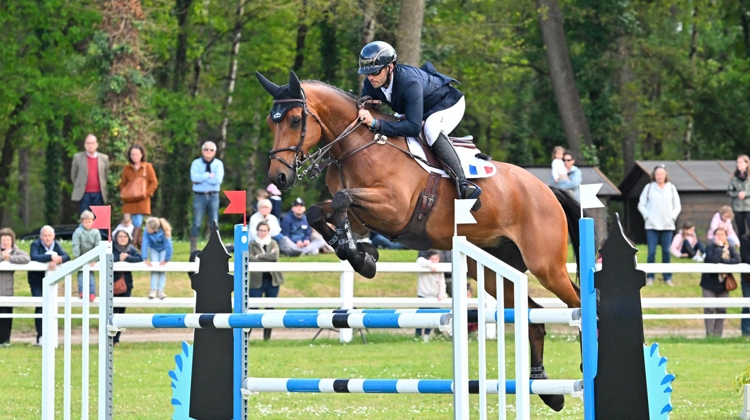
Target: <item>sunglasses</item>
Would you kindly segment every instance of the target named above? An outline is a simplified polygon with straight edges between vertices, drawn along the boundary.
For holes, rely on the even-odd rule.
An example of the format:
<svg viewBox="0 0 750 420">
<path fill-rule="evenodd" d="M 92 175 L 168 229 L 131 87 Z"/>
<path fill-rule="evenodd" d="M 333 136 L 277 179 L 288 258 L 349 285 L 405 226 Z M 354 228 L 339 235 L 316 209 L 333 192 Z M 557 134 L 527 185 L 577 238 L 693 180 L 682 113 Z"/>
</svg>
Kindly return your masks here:
<svg viewBox="0 0 750 420">
<path fill-rule="evenodd" d="M 216 150 L 217 149 L 207 148 L 203 148 L 204 151 L 210 151 L 212 152 Z"/>
<path fill-rule="evenodd" d="M 661 168 L 661 169 L 665 169 L 666 168 L 665 164 L 660 164 L 658 165 L 654 168 L 655 170 Z"/>
<path fill-rule="evenodd" d="M 385 68 L 386 67 L 381 67 L 380 69 L 375 72 L 369 74 L 369 76 L 376 76 L 380 75 Z"/>
<path fill-rule="evenodd" d="M 574 161 L 576 159 L 570 158 L 568 159 L 563 159 L 563 161 L 568 162 Z"/>
</svg>

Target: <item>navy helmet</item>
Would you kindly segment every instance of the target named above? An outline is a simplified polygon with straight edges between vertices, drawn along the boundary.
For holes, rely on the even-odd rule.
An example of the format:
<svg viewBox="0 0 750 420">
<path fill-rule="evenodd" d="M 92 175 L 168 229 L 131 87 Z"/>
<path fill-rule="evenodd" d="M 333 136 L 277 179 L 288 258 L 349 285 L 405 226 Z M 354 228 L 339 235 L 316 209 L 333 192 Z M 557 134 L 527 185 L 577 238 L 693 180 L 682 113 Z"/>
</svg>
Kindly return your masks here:
<svg viewBox="0 0 750 420">
<path fill-rule="evenodd" d="M 388 64 L 395 63 L 397 59 L 397 54 L 395 49 L 388 43 L 381 41 L 375 41 L 366 45 L 361 51 L 359 59 L 359 74 L 371 74 L 377 72 Z"/>
</svg>

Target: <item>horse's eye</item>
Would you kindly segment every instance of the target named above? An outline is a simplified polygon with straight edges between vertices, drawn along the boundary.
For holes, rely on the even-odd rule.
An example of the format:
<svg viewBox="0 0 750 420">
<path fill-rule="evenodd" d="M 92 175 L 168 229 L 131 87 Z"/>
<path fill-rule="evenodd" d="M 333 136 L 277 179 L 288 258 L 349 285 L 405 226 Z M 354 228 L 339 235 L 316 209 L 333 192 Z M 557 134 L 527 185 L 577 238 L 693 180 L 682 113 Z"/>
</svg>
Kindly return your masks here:
<svg viewBox="0 0 750 420">
<path fill-rule="evenodd" d="M 290 120 L 290 124 L 291 128 L 295 128 L 293 129 L 299 128 L 299 127 L 301 123 L 301 118 L 299 117 L 292 117 Z"/>
</svg>

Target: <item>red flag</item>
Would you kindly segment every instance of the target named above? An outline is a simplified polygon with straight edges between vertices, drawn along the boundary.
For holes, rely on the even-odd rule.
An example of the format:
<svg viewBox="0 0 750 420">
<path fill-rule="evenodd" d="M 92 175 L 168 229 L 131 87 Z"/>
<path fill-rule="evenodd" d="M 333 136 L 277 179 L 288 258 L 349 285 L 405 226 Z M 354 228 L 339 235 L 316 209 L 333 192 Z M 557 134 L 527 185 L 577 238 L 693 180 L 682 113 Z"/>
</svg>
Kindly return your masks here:
<svg viewBox="0 0 750 420">
<path fill-rule="evenodd" d="M 111 241 L 110 235 L 111 225 L 111 206 L 90 206 L 91 211 L 94 213 L 95 219 L 92 225 L 92 229 L 106 229 L 108 233 L 108 237 Z"/>
<path fill-rule="evenodd" d="M 246 191 L 242 190 L 243 191 L 224 191 L 225 195 L 226 195 L 230 202 L 224 211 L 224 214 L 243 214 L 243 224 L 247 225 L 246 224 Z"/>
</svg>

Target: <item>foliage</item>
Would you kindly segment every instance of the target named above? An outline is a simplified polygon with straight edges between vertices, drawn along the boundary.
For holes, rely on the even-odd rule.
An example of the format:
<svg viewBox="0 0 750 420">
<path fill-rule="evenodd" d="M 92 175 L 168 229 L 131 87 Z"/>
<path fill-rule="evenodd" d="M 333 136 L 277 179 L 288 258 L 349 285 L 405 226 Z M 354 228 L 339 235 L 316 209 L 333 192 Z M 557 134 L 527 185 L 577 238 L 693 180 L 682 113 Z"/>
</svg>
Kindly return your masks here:
<svg viewBox="0 0 750 420">
<path fill-rule="evenodd" d="M 744 370 L 735 377 L 734 384 L 735 388 L 738 393 L 742 394 L 745 385 L 750 385 L 750 364 Z"/>
</svg>

